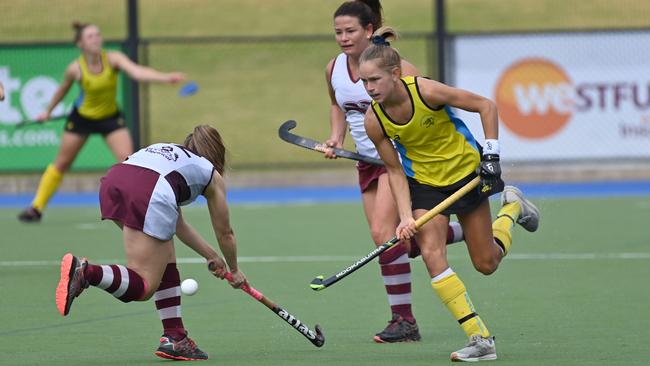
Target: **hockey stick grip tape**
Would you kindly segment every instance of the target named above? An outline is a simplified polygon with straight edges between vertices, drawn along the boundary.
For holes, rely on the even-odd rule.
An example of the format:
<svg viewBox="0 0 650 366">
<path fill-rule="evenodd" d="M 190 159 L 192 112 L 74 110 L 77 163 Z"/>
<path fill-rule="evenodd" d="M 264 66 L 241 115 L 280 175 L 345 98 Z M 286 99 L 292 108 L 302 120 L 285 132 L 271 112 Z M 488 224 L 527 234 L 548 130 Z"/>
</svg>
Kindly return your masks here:
<svg viewBox="0 0 650 366">
<path fill-rule="evenodd" d="M 263 294 L 254 288 L 250 287 L 249 283 L 244 283 L 241 288 L 242 290 L 250 295 L 259 301 L 261 301 L 264 296 Z M 228 281 L 232 281 L 233 279 L 231 272 L 227 272 L 225 276 L 225 277 Z"/>
</svg>

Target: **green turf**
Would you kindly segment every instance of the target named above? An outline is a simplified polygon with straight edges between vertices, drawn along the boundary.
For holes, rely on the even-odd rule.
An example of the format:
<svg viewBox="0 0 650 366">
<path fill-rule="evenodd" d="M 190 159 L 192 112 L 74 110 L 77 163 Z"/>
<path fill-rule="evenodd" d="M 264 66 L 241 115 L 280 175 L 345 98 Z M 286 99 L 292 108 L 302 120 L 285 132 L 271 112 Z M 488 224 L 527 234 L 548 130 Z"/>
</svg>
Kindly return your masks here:
<svg viewBox="0 0 650 366">
<path fill-rule="evenodd" d="M 543 217 L 540 229 L 535 235 L 516 228 L 513 254 L 492 277 L 484 277 L 472 268 L 462 244 L 449 248 L 450 262 L 466 284 L 480 314 L 497 338 L 500 365 L 645 365 L 644 353 L 650 322 L 645 314 L 650 297 L 646 283 L 650 270 L 645 227 L 650 208 L 650 197 L 617 199 L 538 200 Z M 423 338 L 419 344 L 375 345 L 370 336 L 384 326 L 389 315 L 384 292 L 375 262 L 330 288 L 316 294 L 307 285 L 316 274 L 330 275 L 350 264 L 349 260 L 330 262 L 241 263 L 252 284 L 310 326 L 322 323 L 328 339 L 324 348 L 318 350 L 259 303 L 210 276 L 201 264 L 179 264 L 182 277 L 197 278 L 201 290 L 193 297 L 183 297 L 184 321 L 192 336 L 212 357 L 206 364 L 251 365 L 396 365 L 446 365 L 449 353 L 465 343 L 464 336 L 431 289 L 423 264 L 418 260 L 413 263 L 413 302 Z M 91 288 L 75 302 L 69 318 L 60 318 L 54 306 L 54 290 L 59 277 L 57 265 L 10 265 L 6 262 L 55 261 L 68 250 L 91 259 L 123 258 L 120 234 L 111 222 L 97 222 L 97 208 L 52 208 L 40 225 L 18 225 L 15 221 L 16 210 L 0 209 L 1 252 L 0 267 L 0 341 L 3 351 L 3 365 L 132 364 L 162 363 L 153 354 L 161 330 L 153 302 L 122 304 L 99 289 Z M 358 204 L 325 204 L 316 206 L 236 206 L 231 210 L 241 257 L 296 256 L 360 256 L 372 249 L 361 208 Z M 212 238 L 205 206 L 186 209 L 186 219 L 208 238 Z M 642 253 L 642 258 L 625 259 L 610 257 L 622 253 Z M 178 257 L 197 257 L 179 244 Z M 566 257 L 539 259 L 562 254 Z"/>
</svg>

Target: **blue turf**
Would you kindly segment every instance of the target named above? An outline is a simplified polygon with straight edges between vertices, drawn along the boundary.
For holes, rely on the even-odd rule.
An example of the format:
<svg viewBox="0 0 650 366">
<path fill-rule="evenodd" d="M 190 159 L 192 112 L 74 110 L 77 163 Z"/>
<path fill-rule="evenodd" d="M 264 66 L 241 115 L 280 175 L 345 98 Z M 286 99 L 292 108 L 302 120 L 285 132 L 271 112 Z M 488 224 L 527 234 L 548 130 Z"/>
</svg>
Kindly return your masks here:
<svg viewBox="0 0 650 366">
<path fill-rule="evenodd" d="M 229 190 L 228 195 L 230 204 L 285 204 L 308 203 L 337 202 L 356 202 L 360 200 L 360 195 L 358 187 L 352 186 L 337 186 L 335 187 L 281 187 L 259 188 L 234 188 Z M 605 197 L 650 196 L 650 181 L 623 181 L 621 182 L 591 182 L 569 183 L 528 183 L 514 184 L 530 197 L 543 198 L 570 198 Z M 50 202 L 50 206 L 79 206 L 98 205 L 98 196 L 96 192 L 89 193 L 57 193 Z M 13 207 L 20 208 L 28 206 L 33 198 L 33 194 L 0 194 L 0 207 Z M 205 202 L 202 198 L 198 202 Z"/>
</svg>

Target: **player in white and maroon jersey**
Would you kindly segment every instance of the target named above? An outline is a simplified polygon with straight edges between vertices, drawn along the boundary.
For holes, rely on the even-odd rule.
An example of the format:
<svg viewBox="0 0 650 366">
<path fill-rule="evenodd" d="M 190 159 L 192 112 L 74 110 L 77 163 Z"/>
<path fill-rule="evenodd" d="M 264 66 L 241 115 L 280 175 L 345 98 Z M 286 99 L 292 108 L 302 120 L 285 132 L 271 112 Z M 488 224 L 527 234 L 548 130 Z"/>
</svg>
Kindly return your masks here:
<svg viewBox="0 0 650 366">
<path fill-rule="evenodd" d="M 364 126 L 364 115 L 372 101 L 359 77 L 359 56 L 370 44 L 370 38 L 374 31 L 380 27 L 382 22 L 381 6 L 378 0 L 346 1 L 334 12 L 334 26 L 337 42 L 343 51 L 328 63 L 326 70 L 326 78 L 331 102 L 330 113 L 331 133 L 325 144 L 330 147 L 342 147 L 346 132 L 346 124 L 355 143 L 357 151 L 363 155 L 379 158 L 374 145 L 367 135 Z M 379 343 L 388 342 L 416 341 L 421 338 L 411 307 L 411 274 L 409 256 L 413 257 L 420 253 L 416 243 L 408 245 L 404 243 L 380 255 L 379 261 L 391 311 L 392 317 L 385 329 L 374 336 L 374 340 Z M 391 194 L 387 173 L 384 167 L 358 162 L 357 167 L 364 209 L 374 243 L 379 246 L 392 238 L 399 221 L 397 207 Z M 451 222 L 447 241 L 451 243 L 463 240 L 462 230 L 457 222 Z M 402 69 L 405 75 L 419 75 L 418 70 L 406 60 L 402 60 Z M 331 149 L 325 154 L 327 158 L 337 158 Z"/>
<path fill-rule="evenodd" d="M 207 125 L 196 126 L 182 145 L 170 143 L 159 143 L 146 147 L 131 155 L 123 163 L 114 165 L 101 180 L 99 196 L 102 219 L 111 219 L 122 229 L 127 265 L 94 265 L 69 253 L 62 258 L 61 277 L 56 292 L 56 302 L 59 312 L 64 316 L 68 314 L 73 301 L 86 287 L 93 286 L 105 290 L 123 302 L 145 301 L 153 296 L 163 324 L 164 332 L 155 355 L 176 360 L 199 360 L 209 358 L 187 335 L 182 322 L 180 304 L 180 277 L 177 269 L 173 240 L 174 235 L 206 260 L 211 272 L 223 280 L 228 270 L 233 274 L 232 286 L 239 289 L 246 280 L 245 275 L 238 268 L 236 240 L 229 221 L 229 212 L 225 197 L 225 186 L 222 176 L 225 163 L 225 148 L 217 130 Z M 224 258 L 183 219 L 181 207 L 194 201 L 200 195 L 205 196 L 213 228 Z"/>
</svg>

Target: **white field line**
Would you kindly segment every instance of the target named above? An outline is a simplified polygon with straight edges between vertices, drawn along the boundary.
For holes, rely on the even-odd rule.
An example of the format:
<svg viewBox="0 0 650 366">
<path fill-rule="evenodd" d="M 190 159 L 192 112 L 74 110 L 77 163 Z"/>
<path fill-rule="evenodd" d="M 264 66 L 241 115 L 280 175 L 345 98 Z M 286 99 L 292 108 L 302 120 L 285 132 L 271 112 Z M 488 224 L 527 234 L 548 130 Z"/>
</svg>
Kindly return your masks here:
<svg viewBox="0 0 650 366">
<path fill-rule="evenodd" d="M 550 260 L 554 261 L 561 260 L 645 260 L 650 259 L 650 252 L 638 252 L 636 253 L 527 253 L 513 253 L 508 256 L 507 260 Z M 237 258 L 240 263 L 266 263 L 313 262 L 352 262 L 357 260 L 362 257 L 344 256 L 245 256 Z M 52 266 L 59 265 L 60 261 L 47 260 L 39 261 L 0 261 L 0 267 Z M 178 258 L 176 263 L 185 264 L 205 264 L 205 259 L 196 257 L 194 258 Z M 122 259 L 101 259 L 91 261 L 94 263 L 122 263 L 126 260 Z M 466 258 L 467 256 L 454 255 L 449 257 L 449 259 L 455 259 Z"/>
</svg>

